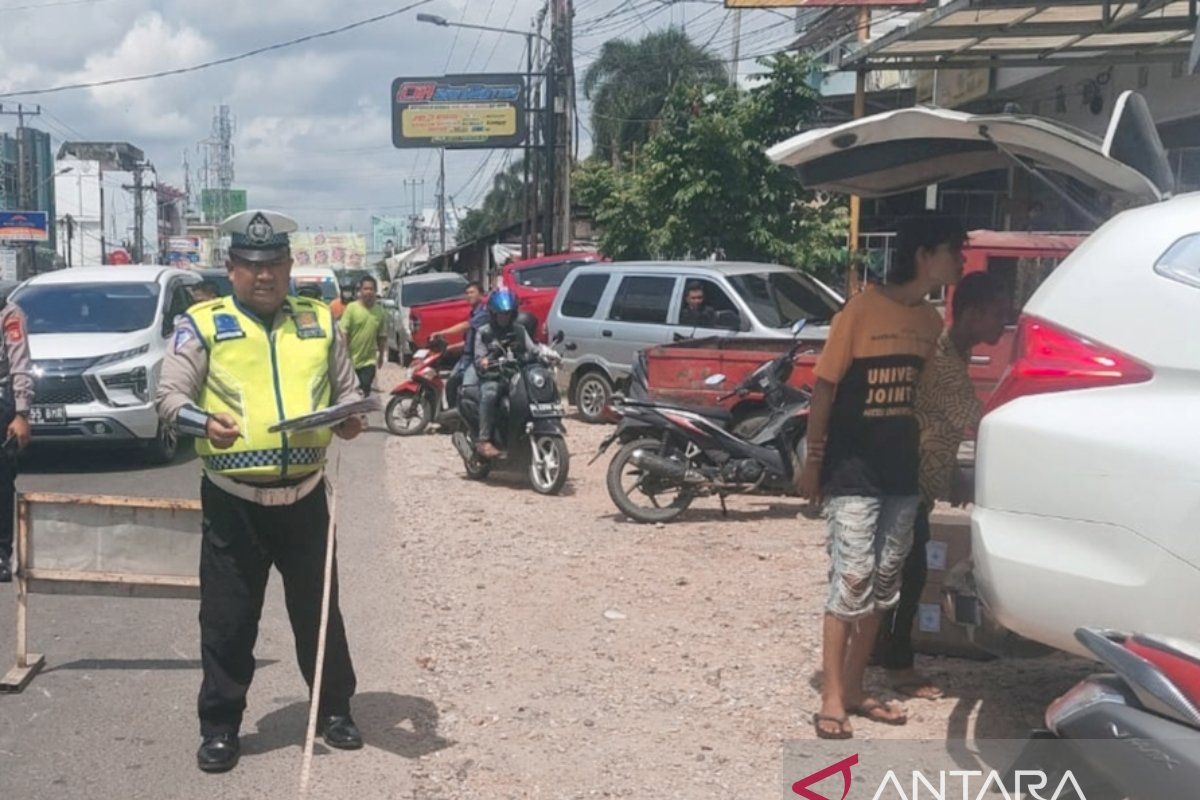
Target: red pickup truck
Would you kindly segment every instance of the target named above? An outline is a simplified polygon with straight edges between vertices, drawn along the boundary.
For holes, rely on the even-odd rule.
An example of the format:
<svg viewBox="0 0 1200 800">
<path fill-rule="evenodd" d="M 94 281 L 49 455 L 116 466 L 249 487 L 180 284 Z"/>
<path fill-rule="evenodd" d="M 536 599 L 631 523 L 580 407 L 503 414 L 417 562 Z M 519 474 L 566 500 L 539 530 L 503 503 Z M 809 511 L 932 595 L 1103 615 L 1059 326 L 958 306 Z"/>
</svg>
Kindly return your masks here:
<svg viewBox="0 0 1200 800">
<path fill-rule="evenodd" d="M 503 285 L 516 293 L 520 310 L 532 314 L 538 321 L 536 340 L 546 343 L 545 323 L 556 294 L 568 273 L 576 267 L 605 259 L 593 252 L 571 252 L 511 262 L 503 267 L 501 279 Z M 426 347 L 432 334 L 467 320 L 470 309 L 464 298 L 456 298 L 417 306 L 410 313 L 410 332 L 414 349 Z M 451 344 L 462 340 L 460 336 L 449 338 Z"/>
</svg>

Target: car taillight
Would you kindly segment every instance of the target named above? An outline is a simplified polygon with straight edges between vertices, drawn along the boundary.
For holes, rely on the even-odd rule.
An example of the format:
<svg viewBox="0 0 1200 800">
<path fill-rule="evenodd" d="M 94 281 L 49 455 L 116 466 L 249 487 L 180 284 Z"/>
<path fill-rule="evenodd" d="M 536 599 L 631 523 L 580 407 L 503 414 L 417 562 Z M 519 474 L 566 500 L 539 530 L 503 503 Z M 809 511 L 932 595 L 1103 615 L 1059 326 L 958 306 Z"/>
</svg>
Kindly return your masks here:
<svg viewBox="0 0 1200 800">
<path fill-rule="evenodd" d="M 1033 316 L 1022 315 L 1019 322 L 1012 361 L 988 403 L 985 414 L 1019 397 L 1036 394 L 1131 384 L 1148 381 L 1154 376 L 1150 367 L 1123 353 Z"/>
<path fill-rule="evenodd" d="M 1152 369 L 1133 357 L 1081 335 L 1027 314 L 1022 314 L 1016 332 L 1012 361 L 984 410 L 985 414 L 1017 398 L 1045 393 L 1142 383 L 1154 377 Z"/>
</svg>

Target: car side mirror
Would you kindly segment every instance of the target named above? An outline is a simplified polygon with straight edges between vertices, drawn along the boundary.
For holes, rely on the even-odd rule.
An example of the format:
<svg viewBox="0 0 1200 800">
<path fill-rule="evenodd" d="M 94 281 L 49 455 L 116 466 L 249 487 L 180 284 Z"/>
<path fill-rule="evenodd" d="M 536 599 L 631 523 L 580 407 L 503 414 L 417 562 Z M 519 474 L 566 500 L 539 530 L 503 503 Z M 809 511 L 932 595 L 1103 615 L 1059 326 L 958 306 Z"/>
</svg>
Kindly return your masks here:
<svg viewBox="0 0 1200 800">
<path fill-rule="evenodd" d="M 715 323 L 715 327 L 722 329 L 733 331 L 739 331 L 742 327 L 742 322 L 740 314 L 734 310 L 721 310 L 716 313 Z"/>
</svg>

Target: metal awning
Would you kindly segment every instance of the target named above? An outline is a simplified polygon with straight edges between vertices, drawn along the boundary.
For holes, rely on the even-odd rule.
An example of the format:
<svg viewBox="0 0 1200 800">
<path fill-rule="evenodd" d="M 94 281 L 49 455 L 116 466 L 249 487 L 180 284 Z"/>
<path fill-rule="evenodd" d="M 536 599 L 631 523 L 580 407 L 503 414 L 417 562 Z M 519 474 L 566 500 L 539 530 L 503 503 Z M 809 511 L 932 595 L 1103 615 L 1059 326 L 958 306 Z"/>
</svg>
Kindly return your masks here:
<svg viewBox="0 0 1200 800">
<path fill-rule="evenodd" d="M 841 57 L 839 67 L 845 70 L 983 68 L 990 67 L 1052 67 L 1158 61 L 1186 59 L 1197 28 L 1197 0 L 1142 0 L 1138 2 L 1079 0 L 1052 3 L 1023 0 L 955 0 L 917 18 L 912 23 Z"/>
</svg>

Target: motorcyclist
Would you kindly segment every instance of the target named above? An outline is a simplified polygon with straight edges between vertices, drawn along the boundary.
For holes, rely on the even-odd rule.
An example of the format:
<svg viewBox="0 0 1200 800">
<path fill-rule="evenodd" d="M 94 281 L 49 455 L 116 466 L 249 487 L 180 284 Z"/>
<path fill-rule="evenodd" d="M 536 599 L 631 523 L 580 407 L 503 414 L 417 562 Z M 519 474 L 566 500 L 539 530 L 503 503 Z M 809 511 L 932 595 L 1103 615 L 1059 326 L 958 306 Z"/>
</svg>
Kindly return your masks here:
<svg viewBox="0 0 1200 800">
<path fill-rule="evenodd" d="M 511 351 L 518 362 L 540 354 L 543 349 L 534 343 L 524 326 L 517 324 L 518 300 L 510 290 L 502 288 L 491 293 L 487 301 L 488 323 L 476 331 L 474 347 L 474 364 L 479 383 L 479 430 L 477 452 L 481 457 L 491 459 L 502 454 L 492 441 L 494 432 L 496 411 L 502 398 L 507 391 L 512 372 L 503 368 L 498 360 Z"/>
<path fill-rule="evenodd" d="M 484 302 L 484 291 L 481 283 L 472 280 L 466 287 L 465 296 L 470 306 L 468 319 L 431 335 L 431 342 L 439 340 L 443 341 L 448 337 L 459 334 L 464 334 L 463 351 L 446 384 L 446 404 L 451 407 L 456 406 L 459 387 L 476 383 L 473 379 L 468 379 L 468 371 L 473 367 L 475 339 L 478 329 L 488 322 L 488 313 Z"/>
</svg>

